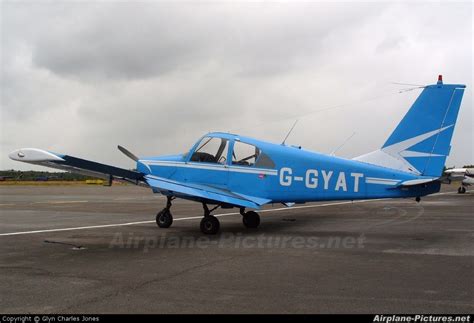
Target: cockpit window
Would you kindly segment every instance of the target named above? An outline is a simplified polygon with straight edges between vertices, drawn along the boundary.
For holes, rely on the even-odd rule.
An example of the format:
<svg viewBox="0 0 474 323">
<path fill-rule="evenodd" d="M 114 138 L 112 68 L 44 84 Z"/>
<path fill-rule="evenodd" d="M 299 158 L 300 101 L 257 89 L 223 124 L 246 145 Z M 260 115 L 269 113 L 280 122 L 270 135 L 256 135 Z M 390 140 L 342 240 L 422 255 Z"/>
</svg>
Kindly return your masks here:
<svg viewBox="0 0 474 323">
<path fill-rule="evenodd" d="M 212 137 L 204 137 L 198 145 L 195 151 L 191 157 L 191 161 L 197 162 L 214 163 L 225 164 L 227 159 L 228 145 L 228 141 L 227 139 Z"/>
<path fill-rule="evenodd" d="M 258 158 L 256 163 L 255 166 L 261 168 L 267 168 L 271 169 L 275 168 L 275 164 L 271 158 L 267 155 L 264 153 L 260 153 L 259 158 Z"/>
<path fill-rule="evenodd" d="M 254 166 L 260 152 L 258 148 L 252 145 L 235 141 L 234 146 L 232 157 L 232 164 L 242 166 Z"/>
<path fill-rule="evenodd" d="M 232 165 L 241 166 L 245 166 L 265 168 L 274 168 L 275 165 L 268 155 L 264 154 L 258 147 L 248 144 L 237 141 L 235 141 L 232 156 Z"/>
</svg>

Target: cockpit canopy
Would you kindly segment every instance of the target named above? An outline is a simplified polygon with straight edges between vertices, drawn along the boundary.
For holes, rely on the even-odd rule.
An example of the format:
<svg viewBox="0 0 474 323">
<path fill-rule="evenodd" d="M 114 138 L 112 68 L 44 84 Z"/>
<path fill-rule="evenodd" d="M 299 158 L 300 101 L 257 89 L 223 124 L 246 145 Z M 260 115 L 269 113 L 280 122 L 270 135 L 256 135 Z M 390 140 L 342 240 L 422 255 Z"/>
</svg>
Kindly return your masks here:
<svg viewBox="0 0 474 323">
<path fill-rule="evenodd" d="M 190 160 L 192 162 L 209 163 L 247 167 L 268 168 L 275 168 L 275 164 L 270 157 L 266 154 L 258 147 L 252 144 L 242 142 L 236 138 L 229 138 L 214 136 L 204 136 L 194 147 Z"/>
</svg>

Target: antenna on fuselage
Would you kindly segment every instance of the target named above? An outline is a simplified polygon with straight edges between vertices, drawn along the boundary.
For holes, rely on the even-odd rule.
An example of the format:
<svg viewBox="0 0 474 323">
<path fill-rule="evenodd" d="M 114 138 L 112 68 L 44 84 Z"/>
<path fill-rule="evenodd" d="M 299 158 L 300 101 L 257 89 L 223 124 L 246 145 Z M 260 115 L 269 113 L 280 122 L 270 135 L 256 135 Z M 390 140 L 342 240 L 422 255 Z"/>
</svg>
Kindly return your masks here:
<svg viewBox="0 0 474 323">
<path fill-rule="evenodd" d="M 334 156 L 336 152 L 342 148 L 356 133 L 357 132 L 353 132 L 345 141 L 332 152 L 331 151 L 330 156 Z"/>
<path fill-rule="evenodd" d="M 289 131 L 285 137 L 282 143 L 282 145 L 285 145 L 285 143 L 287 139 L 293 130 L 296 125 L 298 121 L 298 120 L 297 118 Z"/>
</svg>

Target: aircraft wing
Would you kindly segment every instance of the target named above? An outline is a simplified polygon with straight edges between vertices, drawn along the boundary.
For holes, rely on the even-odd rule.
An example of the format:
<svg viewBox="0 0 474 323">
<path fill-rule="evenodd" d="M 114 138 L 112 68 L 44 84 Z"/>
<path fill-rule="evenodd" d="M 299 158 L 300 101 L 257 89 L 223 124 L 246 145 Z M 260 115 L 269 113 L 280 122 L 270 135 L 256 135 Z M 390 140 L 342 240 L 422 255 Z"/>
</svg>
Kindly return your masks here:
<svg viewBox="0 0 474 323">
<path fill-rule="evenodd" d="M 257 197 L 239 194 L 234 192 L 211 186 L 202 184 L 190 183 L 185 183 L 167 179 L 151 175 L 145 175 L 145 180 L 154 190 L 165 194 L 167 193 L 185 198 L 203 200 L 210 200 L 215 202 L 227 204 L 239 207 L 246 207 L 258 209 L 263 205 L 271 202 L 271 200 Z"/>
<path fill-rule="evenodd" d="M 464 180 L 465 176 L 470 174 L 469 170 L 466 168 L 460 168 L 456 169 L 449 169 L 444 172 L 446 174 L 445 175 L 449 181 L 460 181 Z"/>
<path fill-rule="evenodd" d="M 73 173 L 110 180 L 112 176 L 114 178 L 130 181 L 136 184 L 143 180 L 143 174 L 141 173 L 121 168 L 83 159 L 67 155 L 59 154 L 35 148 L 26 148 L 13 151 L 9 155 L 10 158 L 14 160 L 42 166 L 64 170 Z"/>
</svg>

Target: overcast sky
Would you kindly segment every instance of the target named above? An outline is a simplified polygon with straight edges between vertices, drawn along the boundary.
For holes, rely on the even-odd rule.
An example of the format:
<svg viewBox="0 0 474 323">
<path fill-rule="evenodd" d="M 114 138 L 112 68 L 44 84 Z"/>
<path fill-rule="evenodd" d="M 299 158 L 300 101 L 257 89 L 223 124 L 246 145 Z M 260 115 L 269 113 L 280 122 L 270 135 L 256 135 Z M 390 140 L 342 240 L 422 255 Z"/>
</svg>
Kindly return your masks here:
<svg viewBox="0 0 474 323">
<path fill-rule="evenodd" d="M 98 2 L 11 2 L 1 1 L 1 132 L 0 169 L 42 169 L 9 160 L 7 154 L 16 148 L 35 147 L 130 168 L 134 163 L 115 149 L 118 143 L 140 156 L 185 152 L 206 131 L 229 131 L 280 143 L 296 118 L 300 121 L 286 143 L 329 154 L 355 132 L 355 136 L 336 154 L 350 158 L 380 148 L 421 91 L 415 90 L 398 93 L 404 86 L 391 84 L 397 82 L 420 84 L 436 83 L 438 74 L 443 74 L 445 83 L 461 83 L 467 85 L 447 165 L 474 163 L 472 94 L 473 76 L 473 8 L 471 3 L 323 3 L 257 3 L 235 2 L 230 3 Z"/>
</svg>

